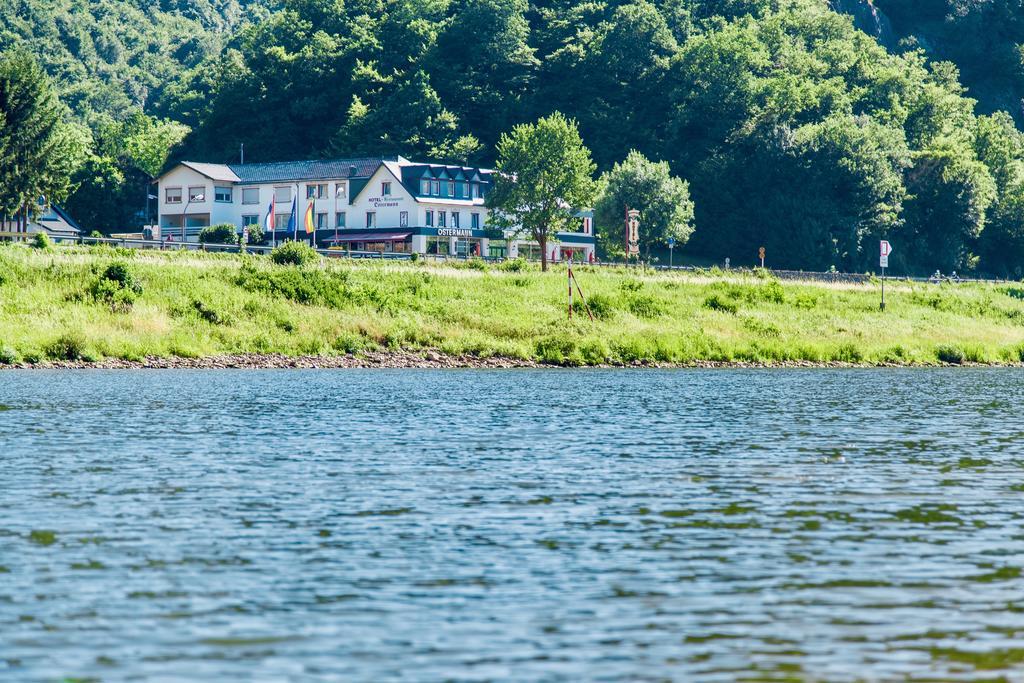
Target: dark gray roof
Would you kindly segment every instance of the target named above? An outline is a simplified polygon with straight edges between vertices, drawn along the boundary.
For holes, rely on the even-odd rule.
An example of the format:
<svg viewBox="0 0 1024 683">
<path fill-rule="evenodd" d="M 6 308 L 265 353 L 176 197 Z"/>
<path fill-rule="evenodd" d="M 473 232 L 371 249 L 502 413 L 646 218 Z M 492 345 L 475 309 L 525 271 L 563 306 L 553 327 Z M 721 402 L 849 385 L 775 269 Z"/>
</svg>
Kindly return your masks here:
<svg viewBox="0 0 1024 683">
<path fill-rule="evenodd" d="M 327 180 L 339 178 L 369 178 L 385 159 L 394 161 L 398 158 L 375 157 L 369 158 L 297 161 L 239 164 L 230 164 L 230 168 L 238 177 L 240 183 L 264 183 L 311 180 Z"/>
</svg>

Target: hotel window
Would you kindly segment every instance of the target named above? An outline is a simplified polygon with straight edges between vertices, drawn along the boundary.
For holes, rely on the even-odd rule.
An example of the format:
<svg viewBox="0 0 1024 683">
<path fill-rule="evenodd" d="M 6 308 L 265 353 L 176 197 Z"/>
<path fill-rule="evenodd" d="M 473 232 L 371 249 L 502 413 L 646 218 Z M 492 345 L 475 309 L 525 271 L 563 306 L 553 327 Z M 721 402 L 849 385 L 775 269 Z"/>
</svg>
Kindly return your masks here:
<svg viewBox="0 0 1024 683">
<path fill-rule="evenodd" d="M 480 229 L 480 213 L 471 213 L 471 229 Z"/>
<path fill-rule="evenodd" d="M 189 187 L 189 202 L 198 202 L 205 201 L 205 186 L 197 186 L 195 187 Z"/>
<path fill-rule="evenodd" d="M 460 214 L 457 212 L 451 212 L 451 227 L 456 228 L 460 228 Z"/>
<path fill-rule="evenodd" d="M 317 191 L 316 197 L 319 199 L 323 199 L 328 197 L 328 184 L 325 183 L 316 185 Z"/>
<path fill-rule="evenodd" d="M 246 204 L 251 205 L 259 203 L 259 188 L 246 188 L 242 190 L 242 204 Z"/>
<path fill-rule="evenodd" d="M 382 182 L 381 187 L 381 194 L 384 198 L 391 195 L 392 182 Z"/>
<path fill-rule="evenodd" d="M 437 215 L 438 223 L 438 227 L 441 228 L 446 227 L 446 213 L 443 211 L 438 211 Z"/>
<path fill-rule="evenodd" d="M 431 193 L 431 181 L 427 179 L 421 180 L 420 194 L 424 196 L 429 196 Z"/>
<path fill-rule="evenodd" d="M 440 196 L 440 180 L 432 180 L 432 194 L 436 196 Z"/>
<path fill-rule="evenodd" d="M 346 212 L 336 212 L 335 217 L 336 218 L 335 222 L 337 228 L 344 228 L 346 224 Z"/>
<path fill-rule="evenodd" d="M 288 229 L 289 221 L 291 217 L 291 214 L 275 214 L 275 230 L 279 231 Z"/>
<path fill-rule="evenodd" d="M 326 229 L 328 226 L 328 215 L 325 211 L 324 213 L 317 213 L 316 218 L 316 227 L 318 230 L 322 229 Z"/>
<path fill-rule="evenodd" d="M 376 228 L 376 212 L 366 212 L 366 228 Z"/>
<path fill-rule="evenodd" d="M 317 185 L 306 185 L 306 199 L 312 199 L 316 197 L 316 193 Z"/>
<path fill-rule="evenodd" d="M 400 227 L 404 228 L 408 226 L 409 215 L 407 211 L 400 211 Z"/>
<path fill-rule="evenodd" d="M 259 215 L 242 215 L 242 223 L 243 227 L 246 226 L 255 225 L 259 223 Z"/>
<path fill-rule="evenodd" d="M 347 183 L 343 182 L 339 182 L 335 184 L 335 198 L 342 198 L 346 196 L 347 192 Z"/>
<path fill-rule="evenodd" d="M 447 183 L 447 196 L 451 197 L 455 197 L 455 185 L 454 181 L 450 180 Z"/>
<path fill-rule="evenodd" d="M 166 188 L 165 193 L 165 203 L 172 204 L 182 203 L 182 188 Z"/>
<path fill-rule="evenodd" d="M 215 186 L 215 201 L 223 203 L 232 203 L 232 187 L 225 187 Z"/>
<path fill-rule="evenodd" d="M 434 211 L 430 210 L 425 211 L 425 223 L 427 227 L 432 227 L 434 222 Z"/>
<path fill-rule="evenodd" d="M 276 203 L 285 203 L 291 201 L 291 187 L 274 187 L 274 197 Z"/>
</svg>

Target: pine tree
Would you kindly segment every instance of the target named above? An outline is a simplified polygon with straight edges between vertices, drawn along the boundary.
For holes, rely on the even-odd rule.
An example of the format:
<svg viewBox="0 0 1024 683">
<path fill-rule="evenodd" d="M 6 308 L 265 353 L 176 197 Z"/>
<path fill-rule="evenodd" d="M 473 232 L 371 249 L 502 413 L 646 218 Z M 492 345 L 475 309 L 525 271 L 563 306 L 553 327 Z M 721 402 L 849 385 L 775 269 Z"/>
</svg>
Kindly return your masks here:
<svg viewBox="0 0 1024 683">
<path fill-rule="evenodd" d="M 0 116 L 3 124 L 0 142 L 0 214 L 12 215 L 28 207 L 35 207 L 38 199 L 45 196 L 48 201 L 62 201 L 71 190 L 71 176 L 84 159 L 89 145 L 89 135 L 81 126 L 65 123 L 66 109 L 59 101 L 48 77 L 36 61 L 25 52 L 18 51 L 0 57 Z"/>
</svg>

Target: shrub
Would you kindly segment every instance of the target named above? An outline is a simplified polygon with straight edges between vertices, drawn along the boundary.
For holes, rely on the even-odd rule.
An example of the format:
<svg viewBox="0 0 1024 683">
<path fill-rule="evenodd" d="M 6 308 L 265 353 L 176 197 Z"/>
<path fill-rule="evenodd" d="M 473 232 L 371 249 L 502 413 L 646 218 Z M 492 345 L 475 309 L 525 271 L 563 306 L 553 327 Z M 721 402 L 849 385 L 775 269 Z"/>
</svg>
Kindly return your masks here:
<svg viewBox="0 0 1024 683">
<path fill-rule="evenodd" d="M 936 348 L 935 353 L 938 360 L 943 363 L 960 365 L 965 361 L 965 355 L 962 349 L 954 345 L 941 345 Z"/>
<path fill-rule="evenodd" d="M 718 295 L 713 295 L 705 299 L 704 303 L 704 307 L 717 311 L 735 315 L 738 310 L 736 303 L 728 299 L 721 297 Z"/>
<path fill-rule="evenodd" d="M 90 232 L 89 237 L 92 238 L 100 239 L 104 238 L 104 235 L 100 231 L 94 230 Z"/>
<path fill-rule="evenodd" d="M 116 261 L 109 265 L 95 282 L 90 287 L 90 293 L 95 301 L 105 303 L 110 306 L 112 310 L 126 311 L 131 309 L 137 298 L 142 292 L 142 286 L 127 263 Z"/>
<path fill-rule="evenodd" d="M 55 340 L 48 345 L 45 350 L 46 356 L 54 360 L 61 360 L 74 361 L 81 360 L 86 354 L 86 342 L 78 333 L 66 333 Z"/>
<path fill-rule="evenodd" d="M 412 252 L 410 256 L 410 260 L 413 264 L 414 263 L 418 262 L 420 259 L 420 254 L 417 252 Z"/>
<path fill-rule="evenodd" d="M 526 261 L 522 258 L 517 258 L 513 259 L 507 260 L 499 264 L 498 268 L 503 271 L 508 272 L 520 272 L 526 269 Z"/>
<path fill-rule="evenodd" d="M 217 311 L 200 300 L 196 299 L 192 301 L 192 307 L 202 319 L 214 325 L 224 325 L 229 323 L 228 318 Z"/>
<path fill-rule="evenodd" d="M 297 242 L 288 240 L 274 249 L 271 253 L 271 258 L 276 264 L 285 265 L 303 266 L 315 262 L 319 257 L 315 250 L 308 245 L 302 242 Z"/>
<path fill-rule="evenodd" d="M 128 264 L 120 261 L 116 261 L 108 265 L 101 277 L 115 283 L 124 288 L 130 289 L 140 294 L 142 290 L 141 284 L 136 277 Z"/>
<path fill-rule="evenodd" d="M 628 300 L 628 307 L 631 313 L 637 317 L 649 319 L 655 318 L 663 314 L 664 310 L 661 302 L 652 296 L 641 294 L 632 295 Z"/>
<path fill-rule="evenodd" d="M 535 356 L 539 362 L 556 365 L 578 365 L 581 361 L 575 342 L 571 339 L 561 336 L 551 336 L 537 340 L 535 347 Z"/>
<path fill-rule="evenodd" d="M 43 251 L 51 251 L 53 244 L 47 233 L 39 232 L 34 235 L 31 245 L 34 248 Z"/>
<path fill-rule="evenodd" d="M 595 318 L 601 320 L 611 320 L 615 315 L 615 307 L 614 302 L 610 297 L 600 294 L 594 294 L 587 299 L 587 304 Z"/>
<path fill-rule="evenodd" d="M 743 318 L 743 324 L 744 328 L 760 336 L 768 338 L 777 338 L 781 336 L 781 330 L 775 325 L 769 322 L 760 320 L 752 317 Z"/>
<path fill-rule="evenodd" d="M 628 279 L 624 279 L 620 284 L 620 289 L 624 292 L 637 292 L 641 290 L 643 286 L 643 283 L 635 279 L 630 278 Z"/>
<path fill-rule="evenodd" d="M 198 237 L 199 243 L 210 244 L 236 244 L 238 241 L 235 225 L 225 223 L 206 227 L 202 229 Z"/>
<path fill-rule="evenodd" d="M 258 245 L 262 243 L 266 237 L 262 227 L 259 223 L 253 223 L 248 226 L 248 244 Z"/>
<path fill-rule="evenodd" d="M 861 363 L 863 360 L 863 353 L 857 346 L 852 343 L 845 343 L 838 347 L 832 355 L 832 360 L 847 363 Z"/>
<path fill-rule="evenodd" d="M 5 365 L 11 365 L 17 362 L 18 358 L 17 352 L 12 347 L 4 345 L 0 345 L 0 364 Z"/>
</svg>

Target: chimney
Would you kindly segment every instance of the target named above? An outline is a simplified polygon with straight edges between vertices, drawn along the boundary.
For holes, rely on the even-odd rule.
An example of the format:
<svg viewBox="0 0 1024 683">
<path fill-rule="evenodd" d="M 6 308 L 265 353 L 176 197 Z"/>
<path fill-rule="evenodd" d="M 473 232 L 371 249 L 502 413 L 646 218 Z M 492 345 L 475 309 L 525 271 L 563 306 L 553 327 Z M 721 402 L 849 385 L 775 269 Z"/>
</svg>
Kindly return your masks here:
<svg viewBox="0 0 1024 683">
<path fill-rule="evenodd" d="M 357 167 L 354 165 L 350 165 L 349 168 L 349 177 L 355 177 L 357 173 Z"/>
</svg>

